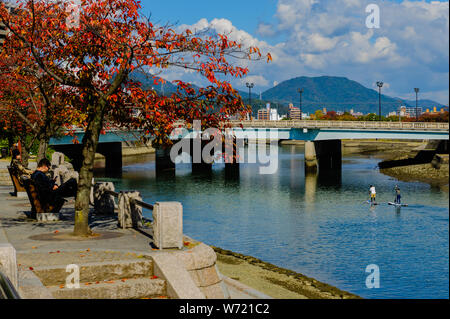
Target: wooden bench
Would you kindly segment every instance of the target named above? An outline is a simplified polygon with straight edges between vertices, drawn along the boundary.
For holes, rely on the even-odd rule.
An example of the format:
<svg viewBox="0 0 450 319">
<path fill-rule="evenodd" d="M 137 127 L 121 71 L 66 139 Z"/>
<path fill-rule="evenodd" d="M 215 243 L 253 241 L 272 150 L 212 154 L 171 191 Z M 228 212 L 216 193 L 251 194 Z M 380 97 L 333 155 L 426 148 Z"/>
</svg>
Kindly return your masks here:
<svg viewBox="0 0 450 319">
<path fill-rule="evenodd" d="M 53 204 L 44 202 L 40 197 L 37 187 L 34 181 L 30 178 L 25 175 L 22 175 L 21 178 L 32 207 L 32 215 L 31 217 L 36 219 L 39 221 L 44 221 L 59 220 L 59 212 L 63 205 L 66 200 L 62 199 L 60 205 Z"/>
<path fill-rule="evenodd" d="M 20 181 L 20 176 L 18 176 L 17 172 L 18 171 L 10 166 L 7 166 L 8 171 L 10 175 L 14 188 L 14 195 L 18 197 L 24 197 L 26 192 L 26 190 Z"/>
</svg>

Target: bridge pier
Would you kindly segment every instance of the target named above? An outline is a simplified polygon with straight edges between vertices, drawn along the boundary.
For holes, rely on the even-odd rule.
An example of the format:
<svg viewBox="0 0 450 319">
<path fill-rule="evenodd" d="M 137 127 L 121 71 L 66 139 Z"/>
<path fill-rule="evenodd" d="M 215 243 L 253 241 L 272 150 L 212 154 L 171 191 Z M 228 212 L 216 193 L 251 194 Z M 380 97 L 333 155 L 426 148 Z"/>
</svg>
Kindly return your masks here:
<svg viewBox="0 0 450 319">
<path fill-rule="evenodd" d="M 109 142 L 105 143 L 99 143 L 97 147 L 96 153 L 102 154 L 105 158 L 105 170 L 107 175 L 116 175 L 122 173 L 122 147 L 121 142 Z M 76 171 L 80 171 L 82 164 L 83 159 L 82 156 L 82 144 L 66 144 L 64 145 L 54 145 L 53 147 L 55 150 L 64 154 L 71 159 L 71 163 Z"/>
<path fill-rule="evenodd" d="M 122 146 L 121 142 L 111 142 L 109 143 L 100 143 L 98 144 L 96 152 L 101 154 L 105 156 L 105 171 L 107 175 L 114 175 L 122 173 Z"/>
<path fill-rule="evenodd" d="M 165 148 L 160 147 L 155 149 L 155 169 L 156 173 L 173 170 L 174 172 L 175 170 L 175 163 L 171 160 L 170 153 L 170 148 L 171 147 Z"/>
<path fill-rule="evenodd" d="M 305 173 L 313 173 L 318 170 L 340 170 L 342 167 L 342 159 L 341 140 L 326 140 L 322 141 L 305 141 Z"/>
<path fill-rule="evenodd" d="M 212 141 L 202 139 L 198 137 L 191 139 L 191 146 L 190 151 L 191 149 L 192 167 L 192 173 L 210 173 L 212 170 L 212 165 L 214 160 L 214 156 L 213 149 L 212 145 L 207 145 Z M 208 148 L 210 148 L 208 154 Z"/>
<path fill-rule="evenodd" d="M 227 138 L 223 144 L 222 149 L 225 154 L 225 174 L 226 178 L 235 178 L 240 176 L 240 167 L 239 163 L 238 156 L 239 145 L 236 136 L 231 137 L 233 138 L 228 139 Z M 241 144 L 245 144 L 245 140 L 241 140 Z"/>
<path fill-rule="evenodd" d="M 317 172 L 318 164 L 316 152 L 315 147 L 315 143 L 312 141 L 305 141 L 305 173 L 308 174 L 313 174 Z"/>
</svg>

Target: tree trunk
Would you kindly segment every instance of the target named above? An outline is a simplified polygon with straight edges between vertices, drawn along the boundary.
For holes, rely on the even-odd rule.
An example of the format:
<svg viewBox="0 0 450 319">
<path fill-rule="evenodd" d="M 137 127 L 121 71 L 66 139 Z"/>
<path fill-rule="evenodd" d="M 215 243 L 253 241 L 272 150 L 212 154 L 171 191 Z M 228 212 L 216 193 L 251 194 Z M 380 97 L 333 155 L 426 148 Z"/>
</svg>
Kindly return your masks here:
<svg viewBox="0 0 450 319">
<path fill-rule="evenodd" d="M 22 147 L 21 160 L 22 164 L 24 167 L 28 167 L 29 157 L 29 150 L 25 146 L 23 143 Z"/>
<path fill-rule="evenodd" d="M 36 161 L 38 164 L 41 159 L 46 158 L 46 155 L 49 143 L 49 137 L 45 136 L 39 140 L 39 146 Z"/>
<path fill-rule="evenodd" d="M 73 235 L 78 236 L 88 236 L 92 233 L 89 227 L 89 210 L 90 192 L 93 175 L 93 170 L 95 154 L 103 122 L 103 108 L 102 105 L 96 109 L 97 111 L 89 122 L 82 141 L 83 145 L 82 152 L 82 165 L 79 174 L 79 179 L 75 205 L 75 222 Z"/>
</svg>

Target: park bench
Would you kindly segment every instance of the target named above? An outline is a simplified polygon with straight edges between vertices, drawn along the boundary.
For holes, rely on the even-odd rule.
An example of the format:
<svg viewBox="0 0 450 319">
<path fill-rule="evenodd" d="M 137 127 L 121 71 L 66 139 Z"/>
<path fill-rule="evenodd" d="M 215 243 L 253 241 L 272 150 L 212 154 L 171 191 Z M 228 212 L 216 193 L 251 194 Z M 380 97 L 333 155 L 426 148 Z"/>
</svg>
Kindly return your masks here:
<svg viewBox="0 0 450 319">
<path fill-rule="evenodd" d="M 64 198 L 60 204 L 61 205 L 53 205 L 42 200 L 35 183 L 32 179 L 25 175 L 22 175 L 21 178 L 30 202 L 32 208 L 31 213 L 31 217 L 37 219 L 38 221 L 42 221 L 59 220 L 59 212 L 65 202 Z"/>
<path fill-rule="evenodd" d="M 7 166 L 8 171 L 10 175 L 14 188 L 14 195 L 18 197 L 22 197 L 25 196 L 26 191 L 24 187 L 20 182 L 20 177 L 17 173 L 17 170 L 10 166 Z"/>
</svg>

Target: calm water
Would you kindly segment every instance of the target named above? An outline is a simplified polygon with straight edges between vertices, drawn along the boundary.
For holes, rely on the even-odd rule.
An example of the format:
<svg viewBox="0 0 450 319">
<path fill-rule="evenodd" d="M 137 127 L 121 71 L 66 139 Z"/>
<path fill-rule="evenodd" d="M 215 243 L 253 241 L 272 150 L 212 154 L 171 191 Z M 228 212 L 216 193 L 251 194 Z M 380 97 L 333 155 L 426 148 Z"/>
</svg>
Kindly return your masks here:
<svg viewBox="0 0 450 319">
<path fill-rule="evenodd" d="M 278 147 L 278 172 L 272 175 L 259 175 L 259 164 L 241 164 L 240 178 L 236 180 L 227 180 L 224 175 L 223 164 L 216 164 L 210 176 L 193 175 L 189 164 L 177 164 L 175 177 L 156 178 L 154 160 L 125 166 L 122 179 L 106 179 L 114 181 L 116 190 L 140 190 L 145 201 L 180 201 L 184 206 L 184 233 L 208 244 L 259 258 L 270 263 L 299 272 L 366 298 L 449 298 L 449 218 L 448 193 L 432 188 L 428 184 L 398 182 L 394 179 L 379 173 L 376 167 L 378 160 L 367 157 L 344 157 L 341 176 L 308 177 L 305 181 L 303 148 L 296 146 Z M 366 267 L 371 264 L 377 264 L 380 270 L 380 288 L 368 289 L 365 283 L 367 275 Z M 397 210 L 385 203 L 394 199 L 393 189 L 397 183 L 402 191 L 402 198 L 409 206 Z M 366 202 L 370 183 L 377 187 L 377 201 L 383 204 L 371 208 Z M 144 211 L 150 218 L 152 212 Z"/>
</svg>

